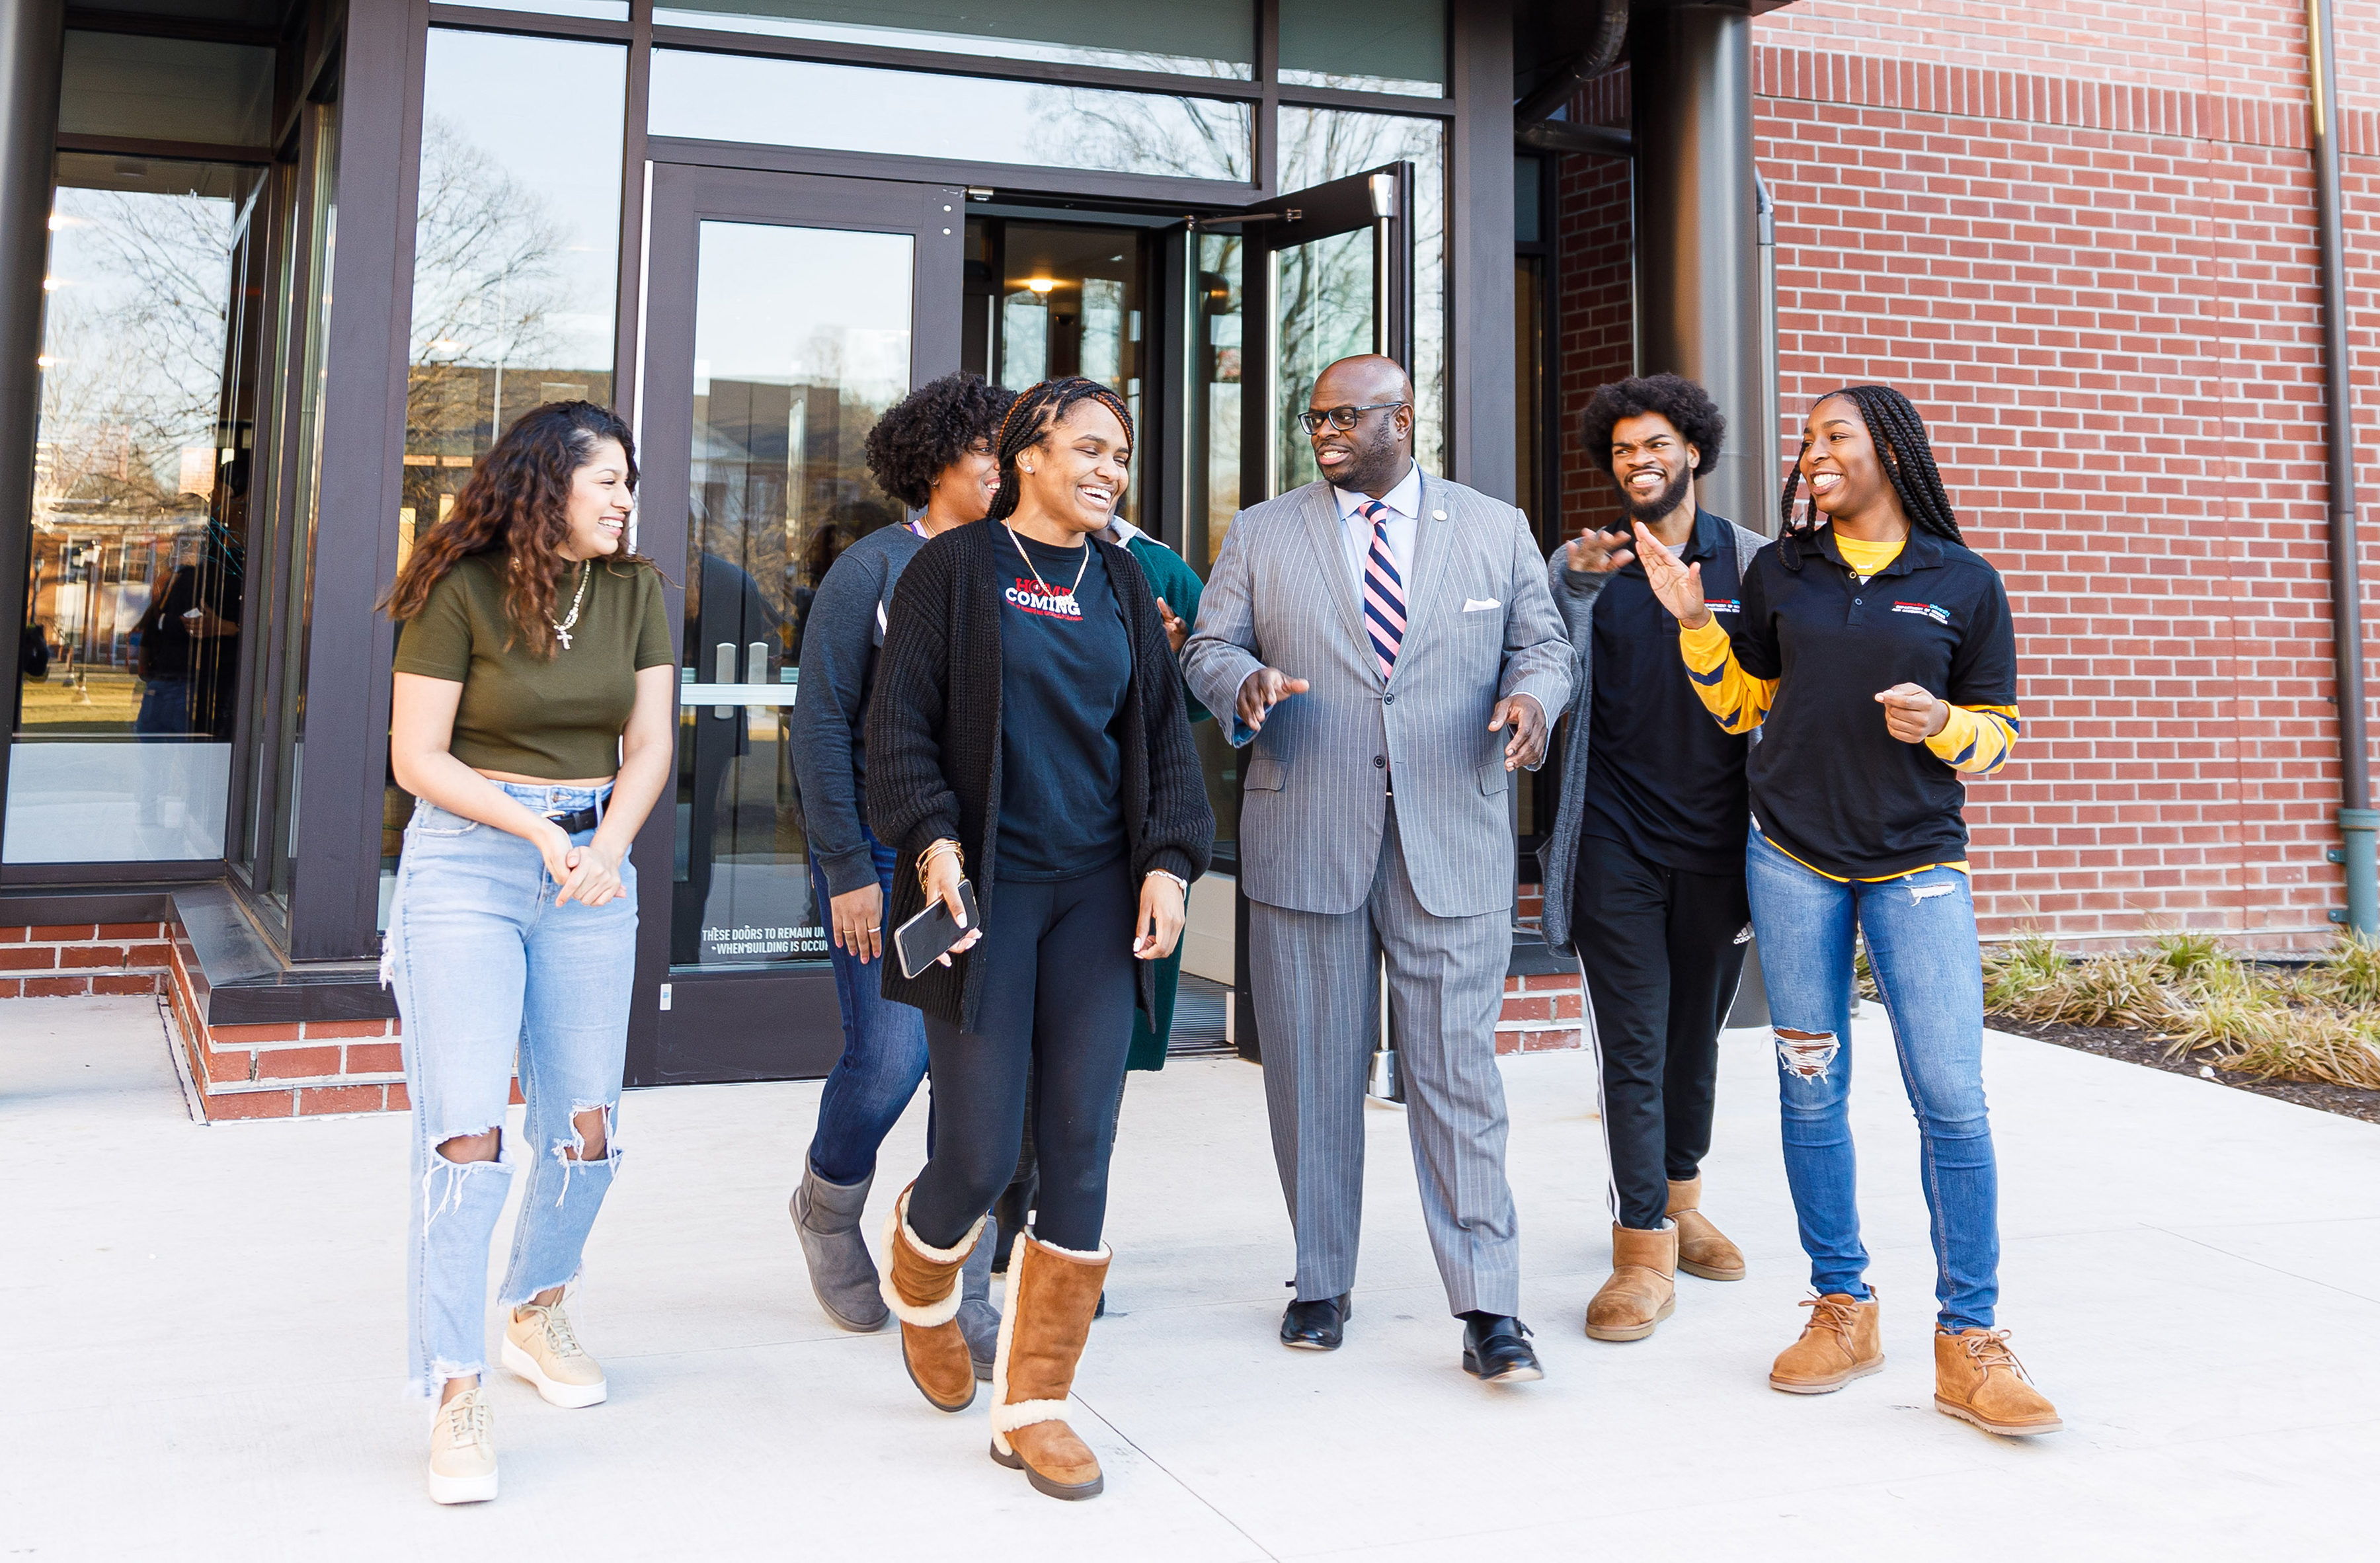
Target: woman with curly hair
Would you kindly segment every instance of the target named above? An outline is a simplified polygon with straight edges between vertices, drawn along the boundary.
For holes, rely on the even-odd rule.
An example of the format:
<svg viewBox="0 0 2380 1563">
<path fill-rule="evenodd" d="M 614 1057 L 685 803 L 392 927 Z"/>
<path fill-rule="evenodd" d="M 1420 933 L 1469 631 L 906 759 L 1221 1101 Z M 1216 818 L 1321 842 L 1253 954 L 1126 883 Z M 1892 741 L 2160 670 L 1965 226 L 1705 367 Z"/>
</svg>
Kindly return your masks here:
<svg viewBox="0 0 2380 1563">
<path fill-rule="evenodd" d="M 814 901 L 828 925 L 845 1045 L 823 1088 L 816 1126 L 791 1209 L 815 1295 L 828 1317 L 846 1330 L 878 1330 L 889 1317 L 860 1226 L 881 1142 L 909 1103 L 928 1068 L 924 1022 L 917 1009 L 884 997 L 871 967 L 891 945 L 886 916 L 895 854 L 870 832 L 863 809 L 868 767 L 863 730 L 897 583 L 928 539 L 985 516 L 1001 482 L 991 441 L 1014 394 L 961 371 L 925 384 L 886 413 L 867 436 L 866 458 L 880 486 L 917 515 L 904 526 L 880 527 L 845 548 L 816 588 L 800 648 L 801 693 L 791 720 L 791 749 L 808 839 Z M 971 1320 L 988 1364 L 996 1318 Z"/>
<path fill-rule="evenodd" d="M 989 523 L 956 528 L 921 549 L 901 581 L 868 721 L 869 819 L 902 858 L 893 891 L 895 924 L 940 900 L 968 931 L 949 954 L 913 976 L 887 969 L 884 993 L 924 1011 L 935 1102 L 929 1158 L 890 1211 L 885 1299 L 901 1323 L 906 1370 L 930 1404 L 951 1412 L 972 1404 L 977 1384 L 958 1315 L 961 1272 L 1017 1164 L 1029 1091 L 1040 1183 L 1033 1223 L 1015 1237 L 992 1377 L 991 1456 L 1051 1497 L 1088 1498 L 1103 1485 L 1099 1460 L 1065 1422 L 1067 1397 L 1109 1265 L 1103 1231 L 1110 1154 L 1135 1011 L 1155 1012 L 1154 971 L 1182 935 L 1189 882 L 1207 866 L 1214 826 L 1188 724 L 1179 669 L 1145 575 L 1125 550 L 1099 539 L 1123 491 L 1132 451 L 1132 417 L 1108 387 L 1080 377 L 1046 382 L 1019 395 L 997 441 L 1001 484 Z M 971 878 L 981 922 L 969 928 L 961 883 Z"/>
<path fill-rule="evenodd" d="M 2056 1432 L 2058 1411 L 2028 1380 L 1995 1324 L 1999 1252 L 1996 1159 L 1982 1080 L 1983 988 L 1962 807 L 1965 776 L 1989 775 L 2007 763 L 2020 734 L 2015 636 L 2007 590 L 1995 567 L 1966 547 L 1918 412 L 1899 391 L 1858 384 L 1823 396 L 1811 410 L 1781 509 L 1786 531 L 1747 571 L 1734 625 L 1714 618 L 1700 564 L 1682 564 L 1636 533 L 1655 589 L 1682 628 L 1677 645 L 1706 709 L 1730 733 L 1763 728 L 1749 764 L 1748 895 L 1776 1040 L 1785 1166 L 1811 1270 L 1810 1317 L 1770 1369 L 1771 1387 L 1793 1394 L 1829 1393 L 1884 1366 L 1878 1301 L 1864 1278 L 1849 1109 L 1853 939 L 1864 936 L 1920 1133 L 1921 1172 L 1937 1265 L 1936 1408 L 1998 1435 Z M 1795 517 L 1795 490 L 1805 484 L 1811 504 Z"/>
<path fill-rule="evenodd" d="M 589 1407 L 607 1398 L 604 1372 L 578 1343 L 562 1301 L 619 1163 L 614 1118 L 623 1078 L 638 915 L 630 844 L 671 775 L 677 691 L 661 577 L 651 563 L 625 551 L 638 473 L 629 429 L 611 411 L 583 401 L 544 405 L 521 417 L 480 462 L 447 515 L 411 551 L 383 607 L 399 623 L 389 757 L 397 783 L 417 799 L 397 872 L 382 972 L 399 1006 L 414 1144 L 407 1278 L 414 1386 L 439 1396 L 428 1481 L 433 1501 L 458 1504 L 497 1496 L 497 1466 L 484 1387 L 486 1274 L 492 1237 L 516 1172 L 528 1179 L 500 1300 L 505 1313 L 501 1361 L 556 1406 Z M 503 1133 L 515 1069 L 527 1105 L 523 1145 Z"/>
</svg>

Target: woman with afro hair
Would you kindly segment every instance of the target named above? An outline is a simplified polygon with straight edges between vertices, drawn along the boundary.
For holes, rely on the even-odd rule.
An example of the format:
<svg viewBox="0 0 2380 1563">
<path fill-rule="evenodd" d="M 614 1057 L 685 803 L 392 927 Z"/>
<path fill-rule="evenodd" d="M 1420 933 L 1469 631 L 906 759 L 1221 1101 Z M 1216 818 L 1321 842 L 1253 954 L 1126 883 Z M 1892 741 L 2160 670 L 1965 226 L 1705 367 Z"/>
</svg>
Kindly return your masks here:
<svg viewBox="0 0 2380 1563">
<path fill-rule="evenodd" d="M 868 774 L 863 729 L 896 584 L 928 539 L 986 517 L 1001 480 L 991 442 L 1014 395 L 961 371 L 918 388 L 878 420 L 866 440 L 867 465 L 881 488 L 914 514 L 906 525 L 883 527 L 850 543 L 819 583 L 804 628 L 800 651 L 801 692 L 791 717 L 791 750 L 808 840 L 813 891 L 821 920 L 828 923 L 845 1047 L 824 1084 L 815 1132 L 791 1208 L 815 1294 L 829 1317 L 847 1330 L 875 1331 L 890 1317 L 859 1224 L 881 1142 L 909 1103 L 928 1068 L 923 1016 L 916 1008 L 883 998 L 874 965 L 892 945 L 886 919 L 895 853 L 869 831 L 862 804 Z"/>
</svg>

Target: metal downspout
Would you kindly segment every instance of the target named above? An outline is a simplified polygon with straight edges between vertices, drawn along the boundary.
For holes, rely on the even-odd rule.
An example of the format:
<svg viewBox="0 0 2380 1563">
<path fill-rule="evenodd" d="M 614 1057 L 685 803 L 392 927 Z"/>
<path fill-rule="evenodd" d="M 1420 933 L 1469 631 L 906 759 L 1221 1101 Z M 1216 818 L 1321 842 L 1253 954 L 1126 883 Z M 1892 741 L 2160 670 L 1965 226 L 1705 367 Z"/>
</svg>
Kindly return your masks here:
<svg viewBox="0 0 2380 1563">
<path fill-rule="evenodd" d="M 2380 932 L 2380 866 L 2375 866 L 2375 830 L 2380 830 L 2380 812 L 2370 807 L 2368 748 L 2361 618 L 2361 598 L 2349 330 L 2330 0 L 2307 0 L 2313 160 L 2323 320 L 2323 371 L 2325 404 L 2330 573 L 2342 802 L 2338 814 L 2348 903 L 2342 919 L 2352 932 L 2368 938 Z"/>
</svg>

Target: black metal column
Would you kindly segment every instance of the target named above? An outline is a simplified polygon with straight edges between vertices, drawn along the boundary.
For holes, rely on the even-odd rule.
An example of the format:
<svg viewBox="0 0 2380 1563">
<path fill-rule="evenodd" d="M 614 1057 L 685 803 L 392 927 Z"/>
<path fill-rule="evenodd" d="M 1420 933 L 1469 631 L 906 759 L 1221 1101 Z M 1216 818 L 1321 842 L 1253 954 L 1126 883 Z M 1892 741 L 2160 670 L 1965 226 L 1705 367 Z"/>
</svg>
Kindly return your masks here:
<svg viewBox="0 0 2380 1563">
<path fill-rule="evenodd" d="M 1675 372 L 1703 383 L 1726 416 L 1730 435 L 1718 469 L 1703 481 L 1700 497 L 1708 509 L 1764 531 L 1762 321 L 1748 6 L 1637 5 L 1630 22 L 1639 373 Z"/>
<path fill-rule="evenodd" d="M 9 749 L 20 685 L 18 663 L 24 614 L 35 446 L 40 402 L 43 290 L 62 43 L 62 6 L 58 0 L 10 0 L 0 6 L 0 680 L 6 680 L 7 729 L 0 732 L 0 816 L 5 816 Z"/>
<path fill-rule="evenodd" d="M 1448 477 L 1506 503 L 1516 498 L 1513 151 L 1513 31 L 1510 6 L 1469 0 L 1454 9 L 1451 84 L 1457 104 L 1448 165 L 1449 340 L 1446 365 L 1450 429 Z"/>
</svg>

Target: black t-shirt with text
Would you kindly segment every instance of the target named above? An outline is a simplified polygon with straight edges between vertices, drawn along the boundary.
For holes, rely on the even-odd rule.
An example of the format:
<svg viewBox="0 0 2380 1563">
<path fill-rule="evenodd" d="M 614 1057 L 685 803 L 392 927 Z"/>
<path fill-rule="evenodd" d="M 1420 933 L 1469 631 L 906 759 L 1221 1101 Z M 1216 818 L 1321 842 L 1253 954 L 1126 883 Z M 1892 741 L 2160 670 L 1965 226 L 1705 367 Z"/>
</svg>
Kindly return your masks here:
<svg viewBox="0 0 2380 1563">
<path fill-rule="evenodd" d="M 1919 529 L 1890 564 L 1863 582 L 1845 563 L 1828 529 L 1812 534 L 1774 543 L 1758 553 L 1743 583 L 1743 612 L 1730 629 L 1734 655 L 1745 673 L 1779 683 L 1749 764 L 1751 805 L 1759 828 L 1777 846 L 1818 871 L 1848 878 L 1881 878 L 1965 857 L 1964 785 L 1958 772 L 1922 744 L 1904 744 L 1891 735 L 1875 694 L 1907 681 L 1956 706 L 2017 706 L 2016 636 L 2008 595 L 1998 572 L 1980 554 Z"/>
<path fill-rule="evenodd" d="M 994 521 L 993 584 L 1002 600 L 1002 791 L 997 842 L 1000 880 L 1061 880 L 1104 866 L 1125 851 L 1121 743 L 1132 666 L 1131 642 L 1103 558 L 1096 548 L 1052 549 Z"/>
</svg>

